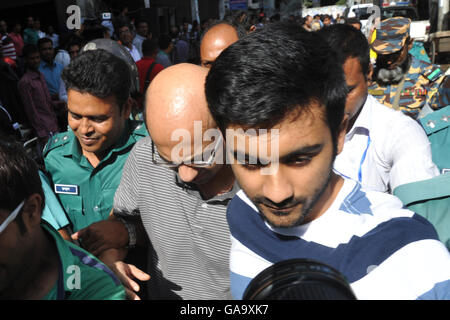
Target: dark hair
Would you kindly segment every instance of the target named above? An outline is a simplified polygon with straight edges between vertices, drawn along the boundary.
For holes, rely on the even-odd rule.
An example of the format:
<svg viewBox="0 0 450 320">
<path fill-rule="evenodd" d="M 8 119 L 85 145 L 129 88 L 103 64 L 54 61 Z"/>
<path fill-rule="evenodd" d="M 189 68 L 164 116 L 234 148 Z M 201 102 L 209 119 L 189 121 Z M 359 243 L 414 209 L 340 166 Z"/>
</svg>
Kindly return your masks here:
<svg viewBox="0 0 450 320">
<path fill-rule="evenodd" d="M 168 48 L 172 40 L 172 39 L 169 35 L 165 34 L 163 34 L 159 37 L 158 41 L 158 45 L 161 50 L 164 50 Z"/>
<path fill-rule="evenodd" d="M 37 46 L 40 51 L 42 45 L 46 43 L 51 43 L 53 46 L 53 42 L 50 38 L 44 37 L 45 38 L 40 38 L 37 43 Z"/>
<path fill-rule="evenodd" d="M 133 29 L 130 23 L 126 22 L 120 22 L 117 26 L 117 34 L 119 34 L 119 30 L 124 27 L 127 27 L 130 31 L 130 33 Z"/>
<path fill-rule="evenodd" d="M 254 27 L 257 22 L 257 17 L 252 12 L 241 11 L 237 10 L 239 11 L 233 12 L 233 11 L 229 14 L 225 16 L 223 20 L 227 22 L 236 28 L 238 35 L 238 39 L 244 36 L 251 31 L 252 27 Z"/>
<path fill-rule="evenodd" d="M 29 157 L 23 147 L 15 139 L 8 137 L 0 137 L 0 208 L 12 211 L 25 199 L 35 193 L 39 194 L 42 199 L 42 210 L 44 207 L 45 199 L 41 181 L 39 176 L 37 164 Z"/>
<path fill-rule="evenodd" d="M 108 30 L 108 28 L 96 22 L 91 22 L 93 23 L 85 23 L 85 28 L 84 28 L 82 33 L 83 43 L 85 44 L 93 40 L 103 38 L 105 37 L 105 34 Z"/>
<path fill-rule="evenodd" d="M 142 44 L 142 51 L 144 56 L 150 56 L 153 54 L 158 52 L 158 44 L 155 40 L 145 39 Z"/>
<path fill-rule="evenodd" d="M 299 113 L 316 101 L 325 106 L 324 115 L 335 143 L 343 116 L 347 91 L 342 67 L 335 62 L 334 55 L 327 44 L 317 34 L 300 30 L 296 24 L 277 22 L 269 25 L 242 38 L 223 51 L 216 60 L 208 74 L 205 85 L 207 101 L 211 112 L 222 132 L 231 125 L 238 125 L 244 128 L 271 128 L 282 121 L 293 112 Z"/>
<path fill-rule="evenodd" d="M 361 22 L 358 18 L 354 17 L 350 18 L 346 18 L 345 20 L 345 24 L 351 25 L 352 24 L 359 24 L 360 28 L 362 27 L 362 23 Z"/>
<path fill-rule="evenodd" d="M 23 48 L 23 55 L 26 59 L 29 55 L 36 53 L 39 53 L 39 50 L 37 46 L 33 44 L 26 44 Z"/>
<path fill-rule="evenodd" d="M 350 25 L 342 24 L 336 24 L 322 29 L 317 32 L 329 45 L 335 52 L 336 61 L 342 66 L 348 58 L 357 58 L 360 63 L 362 71 L 365 77 L 369 73 L 370 59 L 370 54 L 369 45 L 367 39 L 363 33 Z"/>
<path fill-rule="evenodd" d="M 68 52 L 69 50 L 72 46 L 78 46 L 81 50 L 82 45 L 81 47 L 81 42 L 79 40 L 75 39 L 71 40 L 66 46 Z"/>
<path fill-rule="evenodd" d="M 84 52 L 71 62 L 62 72 L 62 78 L 65 84 L 67 90 L 72 89 L 84 93 L 88 93 L 101 99 L 114 95 L 117 104 L 120 110 L 130 95 L 131 80 L 130 69 L 124 60 L 102 49 L 97 49 Z"/>
<path fill-rule="evenodd" d="M 149 26 L 149 22 L 145 19 L 144 18 L 140 18 L 136 20 L 135 24 L 136 28 L 139 27 L 140 24 L 144 23 L 148 24 L 146 25 Z"/>
</svg>

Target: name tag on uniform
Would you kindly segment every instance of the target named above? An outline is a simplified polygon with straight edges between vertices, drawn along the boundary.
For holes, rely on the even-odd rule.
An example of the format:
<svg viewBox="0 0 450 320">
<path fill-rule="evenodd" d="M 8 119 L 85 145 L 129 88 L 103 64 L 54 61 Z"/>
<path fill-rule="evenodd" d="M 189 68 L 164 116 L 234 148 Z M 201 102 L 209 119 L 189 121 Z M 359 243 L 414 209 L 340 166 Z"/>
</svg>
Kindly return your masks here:
<svg viewBox="0 0 450 320">
<path fill-rule="evenodd" d="M 385 91 L 384 93 L 384 90 L 380 89 L 370 89 L 369 88 L 368 93 L 374 96 L 379 96 L 384 95 Z"/>
<path fill-rule="evenodd" d="M 59 194 L 63 194 L 78 195 L 78 186 L 76 185 L 54 184 L 54 189 L 55 193 Z"/>
</svg>

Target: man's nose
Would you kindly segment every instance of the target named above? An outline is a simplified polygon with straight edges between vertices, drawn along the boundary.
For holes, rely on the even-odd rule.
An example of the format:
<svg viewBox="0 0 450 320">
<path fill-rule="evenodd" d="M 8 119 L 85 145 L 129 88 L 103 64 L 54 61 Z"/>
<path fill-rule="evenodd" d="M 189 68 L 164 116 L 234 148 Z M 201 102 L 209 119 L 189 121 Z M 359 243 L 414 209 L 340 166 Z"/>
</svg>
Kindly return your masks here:
<svg viewBox="0 0 450 320">
<path fill-rule="evenodd" d="M 275 174 L 267 175 L 265 180 L 263 184 L 263 196 L 271 201 L 276 204 L 281 203 L 286 200 L 294 196 L 294 190 L 292 185 L 289 180 L 287 176 L 280 167 Z"/>
<path fill-rule="evenodd" d="M 94 131 L 92 125 L 91 126 L 91 121 L 88 120 L 90 119 L 82 118 L 79 125 L 78 130 L 82 135 L 88 135 Z"/>
</svg>

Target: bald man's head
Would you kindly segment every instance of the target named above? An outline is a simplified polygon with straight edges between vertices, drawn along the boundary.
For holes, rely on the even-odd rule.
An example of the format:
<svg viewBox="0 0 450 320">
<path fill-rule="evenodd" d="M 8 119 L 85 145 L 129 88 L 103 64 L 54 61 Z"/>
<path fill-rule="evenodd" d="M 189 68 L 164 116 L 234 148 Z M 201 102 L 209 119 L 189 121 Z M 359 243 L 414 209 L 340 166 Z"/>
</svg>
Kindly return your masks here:
<svg viewBox="0 0 450 320">
<path fill-rule="evenodd" d="M 220 133 L 208 109 L 204 87 L 208 69 L 192 64 L 183 63 L 172 66 L 161 71 L 152 81 L 146 93 L 146 105 L 145 120 L 151 138 L 155 144 L 160 157 L 164 160 L 177 163 L 182 162 L 186 163 L 198 156 L 203 160 L 203 152 L 210 149 L 211 141 L 216 141 L 217 136 L 209 140 L 204 138 L 206 132 Z M 192 173 L 189 178 L 183 178 L 181 172 L 187 171 L 186 166 L 180 166 L 179 173 L 184 182 L 205 183 L 216 173 L 219 167 L 195 169 L 189 167 Z"/>
<path fill-rule="evenodd" d="M 201 61 L 203 67 L 210 68 L 212 63 L 213 63 L 223 50 L 235 42 L 239 39 L 238 34 L 236 28 L 229 24 L 225 23 L 220 23 L 210 28 L 205 34 L 202 40 L 200 49 Z"/>
</svg>

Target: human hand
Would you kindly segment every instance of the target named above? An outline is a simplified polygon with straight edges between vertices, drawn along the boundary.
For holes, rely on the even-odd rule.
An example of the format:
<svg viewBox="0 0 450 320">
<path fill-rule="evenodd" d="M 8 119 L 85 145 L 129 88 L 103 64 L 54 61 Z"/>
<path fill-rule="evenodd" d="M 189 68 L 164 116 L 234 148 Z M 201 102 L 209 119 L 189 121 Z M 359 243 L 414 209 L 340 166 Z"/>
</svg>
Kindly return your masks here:
<svg viewBox="0 0 450 320">
<path fill-rule="evenodd" d="M 121 282 L 125 288 L 126 293 L 128 300 L 141 300 L 139 296 L 136 293 L 140 291 L 140 285 L 132 279 L 137 279 L 141 281 L 147 281 L 150 279 L 150 275 L 149 275 L 136 267 L 135 265 L 125 263 L 121 261 L 117 261 L 108 267 L 114 272 Z"/>
<path fill-rule="evenodd" d="M 128 232 L 124 224 L 120 220 L 116 220 L 106 220 L 94 223 L 85 228 L 74 233 L 71 237 L 74 240 L 79 240 L 84 248 L 95 256 L 99 256 L 99 254 L 108 249 L 115 248 L 124 248 L 128 243 Z"/>
</svg>

